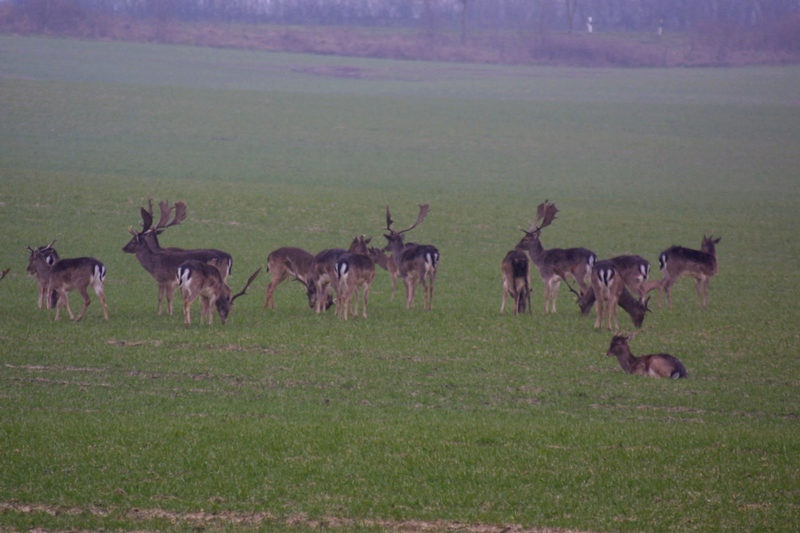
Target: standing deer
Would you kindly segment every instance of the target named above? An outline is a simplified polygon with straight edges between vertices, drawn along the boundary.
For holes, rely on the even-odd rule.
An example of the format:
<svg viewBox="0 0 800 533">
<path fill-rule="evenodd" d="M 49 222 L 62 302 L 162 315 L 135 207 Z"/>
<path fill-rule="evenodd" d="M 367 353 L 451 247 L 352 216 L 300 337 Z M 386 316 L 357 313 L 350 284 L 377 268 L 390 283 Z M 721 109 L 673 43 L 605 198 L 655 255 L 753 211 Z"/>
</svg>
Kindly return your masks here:
<svg viewBox="0 0 800 533">
<path fill-rule="evenodd" d="M 540 241 L 540 234 L 542 229 L 550 225 L 554 219 L 558 210 L 553 203 L 546 201 L 538 206 L 536 220 L 528 230 L 521 230 L 526 234 L 517 246 L 527 251 L 532 261 L 538 268 L 542 279 L 545 285 L 545 313 L 550 312 L 550 302 L 552 302 L 552 312 L 556 312 L 556 303 L 559 286 L 562 280 L 572 277 L 578 284 L 582 293 L 588 289 L 587 278 L 597 258 L 596 254 L 587 248 L 570 248 L 566 249 L 558 248 L 544 249 Z"/>
<path fill-rule="evenodd" d="M 532 313 L 530 302 L 530 266 L 527 255 L 519 247 L 508 252 L 501 263 L 501 268 L 503 291 L 500 313 L 504 313 L 505 306 L 507 297 L 510 296 L 514 302 L 514 314 L 525 312 L 526 304 L 529 313 Z"/>
<path fill-rule="evenodd" d="M 661 298 L 662 292 L 666 292 L 668 305 L 672 306 L 671 294 L 670 290 L 674 283 L 681 277 L 687 275 L 695 279 L 698 307 L 706 307 L 707 303 L 710 280 L 718 271 L 715 247 L 722 238 L 713 239 L 713 234 L 707 237 L 704 235 L 700 251 L 679 246 L 672 246 L 661 253 L 659 257 L 662 278 L 657 287 L 659 291 L 659 306 L 661 306 Z"/>
<path fill-rule="evenodd" d="M 104 319 L 108 320 L 107 306 L 104 294 L 104 282 L 106 275 L 106 269 L 102 262 L 90 257 L 59 259 L 52 263 L 47 262 L 54 256 L 50 254 L 52 242 L 48 246 L 39 248 L 31 251 L 28 268 L 28 272 L 36 272 L 37 277 L 42 275 L 45 280 L 45 299 L 48 309 L 56 308 L 55 320 L 60 320 L 61 307 L 65 307 L 71 320 L 80 321 L 83 317 L 91 302 L 87 290 L 90 285 L 102 303 Z M 77 289 L 83 300 L 83 307 L 76 318 L 70 307 L 67 292 Z"/>
<path fill-rule="evenodd" d="M 56 250 L 52 246 L 56 240 L 52 240 L 48 245 L 39 247 L 35 249 L 28 246 L 29 256 L 29 261 L 26 271 L 37 279 L 38 286 L 38 309 L 49 308 L 47 286 L 49 274 L 53 264 L 59 260 L 59 256 Z"/>
<path fill-rule="evenodd" d="M 222 322 L 224 325 L 231 310 L 233 302 L 236 298 L 245 294 L 248 287 L 261 271 L 260 267 L 252 274 L 242 290 L 234 295 L 217 268 L 207 263 L 196 260 L 189 260 L 184 262 L 177 268 L 176 275 L 184 303 L 184 313 L 186 325 L 191 325 L 191 315 L 190 308 L 194 300 L 200 297 L 201 301 L 201 313 L 200 324 L 205 318 L 210 326 L 213 322 L 213 309 L 216 308 Z"/>
<path fill-rule="evenodd" d="M 391 293 L 390 300 L 394 299 L 397 283 L 397 279 L 399 275 L 397 264 L 392 259 L 383 249 L 371 247 L 368 250 L 369 255 L 372 259 L 375 265 L 379 266 L 389 273 L 391 281 Z"/>
<path fill-rule="evenodd" d="M 592 268 L 591 275 L 591 286 L 596 299 L 597 317 L 594 326 L 596 328 L 601 327 L 604 318 L 607 322 L 608 329 L 611 330 L 611 320 L 613 315 L 614 325 L 614 329 L 619 329 L 617 313 L 618 303 L 619 297 L 625 286 L 621 276 L 618 273 L 612 261 L 608 260 L 602 260 L 595 263 Z"/>
<path fill-rule="evenodd" d="M 310 308 L 316 309 L 317 299 L 317 289 L 314 277 L 314 255 L 300 248 L 292 247 L 282 247 L 271 252 L 267 259 L 267 271 L 271 273 L 271 280 L 266 289 L 264 308 L 275 309 L 274 292 L 278 285 L 290 277 L 302 283 L 305 286 Z M 322 303 L 326 310 L 333 302 L 333 298 L 326 294 L 328 300 Z"/>
<path fill-rule="evenodd" d="M 138 232 L 129 227 L 132 239 L 122 248 L 123 252 L 135 254 L 140 263 L 159 284 L 157 313 L 160 315 L 162 311 L 162 300 L 166 297 L 168 314 L 172 315 L 172 297 L 177 284 L 175 273 L 177 266 L 188 260 L 197 260 L 209 263 L 216 267 L 225 281 L 232 271 L 232 257 L 228 253 L 213 249 L 203 249 L 161 248 L 157 236 L 167 228 L 181 223 L 186 217 L 186 205 L 180 201 L 175 203 L 174 208 L 170 208 L 167 202 L 159 202 L 161 214 L 158 223 L 153 227 L 152 202 L 147 210 L 141 208 L 142 230 Z M 170 222 L 172 209 L 174 209 L 174 216 Z"/>
<path fill-rule="evenodd" d="M 620 291 L 617 304 L 627 312 L 636 328 L 641 327 L 645 318 L 647 312 L 651 311 L 648 305 L 649 297 L 643 302 L 633 297 L 626 287 Z M 588 314 L 596 301 L 593 288 L 590 286 L 586 292 L 581 294 L 568 286 L 576 296 L 582 314 Z"/>
<path fill-rule="evenodd" d="M 627 337 L 620 335 L 615 335 L 611 341 L 607 356 L 615 356 L 623 370 L 629 374 L 656 377 L 669 377 L 675 379 L 687 377 L 686 369 L 679 359 L 669 354 L 661 353 L 635 357 L 631 351 L 627 341 L 632 339 L 633 335 Z"/>
<path fill-rule="evenodd" d="M 367 307 L 368 295 L 375 273 L 375 268 L 373 260 L 369 255 L 360 253 L 345 253 L 336 261 L 335 270 L 337 281 L 337 312 L 340 317 L 347 321 L 352 295 L 356 293 L 355 305 L 353 309 L 353 316 L 357 315 L 358 303 L 358 287 L 362 287 L 363 301 L 362 316 L 367 319 Z"/>
<path fill-rule="evenodd" d="M 394 262 L 399 276 L 403 281 L 406 291 L 406 308 L 410 309 L 414 305 L 416 287 L 418 283 L 422 283 L 424 292 L 423 301 L 423 309 L 431 310 L 434 291 L 434 284 L 440 257 L 438 249 L 432 245 L 424 245 L 403 242 L 403 234 L 416 227 L 425 217 L 429 209 L 429 204 L 421 204 L 417 220 L 410 227 L 396 232 L 391 226 L 393 222 L 388 204 L 386 208 L 386 228 L 389 233 L 384 235 L 388 242 L 385 251 L 391 251 L 390 259 Z"/>
<path fill-rule="evenodd" d="M 371 239 L 362 235 L 354 238 L 347 250 L 341 248 L 325 249 L 318 253 L 314 258 L 313 273 L 317 296 L 315 309 L 318 314 L 326 309 L 325 304 L 328 299 L 328 288 L 336 279 L 336 263 L 340 257 L 347 253 L 368 254 L 368 249 L 367 245 Z M 337 300 L 336 305 L 337 315 L 339 312 L 339 306 L 341 302 Z M 335 284 L 333 289 L 336 290 Z"/>
</svg>

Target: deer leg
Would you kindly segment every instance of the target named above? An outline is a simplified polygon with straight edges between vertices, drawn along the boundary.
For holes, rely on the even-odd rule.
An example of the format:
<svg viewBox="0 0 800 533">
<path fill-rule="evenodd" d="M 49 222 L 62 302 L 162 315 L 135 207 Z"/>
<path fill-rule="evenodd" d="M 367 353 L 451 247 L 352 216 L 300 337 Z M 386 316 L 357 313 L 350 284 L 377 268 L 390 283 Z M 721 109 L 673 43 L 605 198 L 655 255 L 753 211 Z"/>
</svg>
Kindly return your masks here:
<svg viewBox="0 0 800 533">
<path fill-rule="evenodd" d="M 363 299 L 362 314 L 363 318 L 367 319 L 367 307 L 368 295 L 371 288 L 371 284 L 367 283 L 363 288 Z"/>
<path fill-rule="evenodd" d="M 602 298 L 602 295 L 595 295 L 597 296 L 601 296 L 596 298 L 596 310 L 597 316 L 593 327 L 596 329 L 602 326 L 602 320 L 604 312 L 604 298 Z"/>
<path fill-rule="evenodd" d="M 83 317 L 91 301 L 88 295 L 87 287 L 79 287 L 79 293 L 83 299 L 83 306 L 80 312 L 74 321 L 80 321 Z"/>
<path fill-rule="evenodd" d="M 185 322 L 186 326 L 191 324 L 191 316 L 190 311 L 192 300 L 190 300 L 188 295 L 183 294 L 184 306 L 184 310 Z"/>
<path fill-rule="evenodd" d="M 555 278 L 551 292 L 552 313 L 556 313 L 556 306 L 558 291 L 560 284 L 560 280 L 557 278 Z"/>
<path fill-rule="evenodd" d="M 662 281 L 662 285 L 661 287 L 666 295 L 667 306 L 672 306 L 671 293 L 671 288 L 675 282 L 675 279 L 669 278 L 664 278 Z M 659 306 L 661 306 L 661 290 L 659 293 Z"/>
<path fill-rule="evenodd" d="M 266 289 L 264 304 L 263 309 L 269 308 L 274 310 L 275 307 L 273 294 L 279 284 L 285 279 L 285 275 L 276 275 L 273 271 L 273 276 L 271 280 Z"/>
</svg>

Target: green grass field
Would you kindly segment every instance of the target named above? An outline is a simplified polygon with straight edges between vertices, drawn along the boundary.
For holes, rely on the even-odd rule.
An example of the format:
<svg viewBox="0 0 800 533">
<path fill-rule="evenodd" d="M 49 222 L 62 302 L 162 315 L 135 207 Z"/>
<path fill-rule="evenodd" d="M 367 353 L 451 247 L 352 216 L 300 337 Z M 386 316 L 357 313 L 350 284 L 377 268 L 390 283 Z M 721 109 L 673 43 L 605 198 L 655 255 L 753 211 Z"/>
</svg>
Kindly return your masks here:
<svg viewBox="0 0 800 533">
<path fill-rule="evenodd" d="M 800 357 L 799 347 L 800 68 L 633 70 L 554 69 L 404 62 L 5 36 L 0 38 L 0 268 L 12 270 L 0 283 L 0 529 L 9 530 L 416 530 L 498 531 L 512 529 L 615 531 L 792 531 L 800 521 Z M 369 318 L 345 322 L 309 311 L 301 285 L 289 282 L 276 290 L 276 311 L 262 310 L 267 274 L 235 306 L 227 325 L 184 327 L 182 315 L 156 316 L 156 284 L 131 255 L 120 252 L 148 197 L 188 203 L 188 220 L 162 235 L 163 246 L 223 248 L 234 256 L 233 290 L 279 246 L 294 245 L 316 252 L 366 234 L 382 245 L 387 203 L 399 228 L 412 224 L 419 203 L 431 203 L 430 213 L 408 239 L 437 244 L 442 254 L 433 311 L 405 310 L 400 295 L 390 302 L 388 274 L 379 270 L 371 293 Z M 636 354 L 668 351 L 684 362 L 690 378 L 678 381 L 627 376 L 605 352 L 612 334 L 594 330 L 563 285 L 556 314 L 544 315 L 543 284 L 534 275 L 532 316 L 500 315 L 500 262 L 546 197 L 557 204 L 560 216 L 541 236 L 546 247 L 587 246 L 602 257 L 635 252 L 648 258 L 658 279 L 658 253 L 673 243 L 698 248 L 703 234 L 722 235 L 708 309 L 697 309 L 692 281 L 677 283 L 673 307 L 655 307 L 631 345 Z M 25 273 L 29 247 L 54 240 L 61 257 L 91 255 L 105 262 L 110 320 L 105 323 L 96 297 L 82 322 L 53 321 L 53 313 L 36 308 L 36 282 Z"/>
</svg>

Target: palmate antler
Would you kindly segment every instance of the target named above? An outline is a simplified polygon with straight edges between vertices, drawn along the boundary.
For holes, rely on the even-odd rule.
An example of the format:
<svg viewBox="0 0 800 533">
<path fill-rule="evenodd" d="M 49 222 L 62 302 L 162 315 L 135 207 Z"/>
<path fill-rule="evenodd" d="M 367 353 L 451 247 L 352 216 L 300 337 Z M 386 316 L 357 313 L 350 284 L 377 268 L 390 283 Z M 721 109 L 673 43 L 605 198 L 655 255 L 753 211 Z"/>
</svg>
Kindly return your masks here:
<svg viewBox="0 0 800 533">
<path fill-rule="evenodd" d="M 532 233 L 534 232 L 538 232 L 545 227 L 550 225 L 555 218 L 558 211 L 554 203 L 549 202 L 549 200 L 546 200 L 537 207 L 537 214 L 536 221 L 528 231 Z M 541 220 L 540 224 L 536 225 Z"/>
<path fill-rule="evenodd" d="M 424 218 L 427 214 L 429 210 L 429 204 L 419 204 L 420 210 L 417 219 L 411 226 L 405 229 L 398 231 L 393 230 L 391 227 L 393 221 L 390 214 L 389 206 L 387 204 L 386 211 L 386 223 L 387 221 L 386 229 L 391 232 L 398 234 L 398 235 L 409 231 L 417 226 Z"/>
<path fill-rule="evenodd" d="M 170 217 L 172 209 L 166 201 L 160 201 L 159 205 L 161 213 L 159 221 L 154 229 L 159 230 L 179 224 L 186 218 L 186 204 L 181 201 L 176 202 L 174 206 L 175 214 L 171 221 L 167 222 Z"/>
<path fill-rule="evenodd" d="M 236 299 L 236 298 L 245 294 L 250 285 L 254 280 L 260 273 L 263 267 L 259 267 L 248 279 L 242 290 L 231 297 L 231 302 Z"/>
</svg>

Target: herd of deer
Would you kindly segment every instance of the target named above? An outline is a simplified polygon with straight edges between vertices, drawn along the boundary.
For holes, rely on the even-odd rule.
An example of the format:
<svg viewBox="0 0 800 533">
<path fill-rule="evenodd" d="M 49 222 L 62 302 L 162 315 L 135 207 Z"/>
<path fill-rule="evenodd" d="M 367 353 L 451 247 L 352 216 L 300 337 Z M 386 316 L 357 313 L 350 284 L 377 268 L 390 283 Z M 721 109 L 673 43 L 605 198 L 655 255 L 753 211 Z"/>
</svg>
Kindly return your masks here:
<svg viewBox="0 0 800 533">
<path fill-rule="evenodd" d="M 599 261 L 596 254 L 585 248 L 544 248 L 540 240 L 541 231 L 552 223 L 559 209 L 547 200 L 538 206 L 536 218 L 514 249 L 508 252 L 501 263 L 503 293 L 500 312 L 504 312 L 508 296 L 514 301 L 514 313 L 531 312 L 530 263 L 537 267 L 545 287 L 545 313 L 555 312 L 558 289 L 562 280 L 576 294 L 582 313 L 587 314 L 595 303 L 597 308 L 596 329 L 606 322 L 608 329 L 618 329 L 617 309 L 619 305 L 630 315 L 635 327 L 641 326 L 648 308 L 647 292 L 659 289 L 659 307 L 664 292 L 671 306 L 670 288 L 682 275 L 695 278 L 699 307 L 707 306 L 709 280 L 717 271 L 715 248 L 720 238 L 704 237 L 700 251 L 673 245 L 659 255 L 662 280 L 649 281 L 650 263 L 639 255 L 624 255 Z M 264 308 L 274 309 L 274 291 L 284 280 L 292 279 L 304 284 L 310 308 L 319 314 L 335 304 L 337 316 L 345 320 L 358 313 L 359 289 L 362 298 L 361 313 L 366 319 L 368 296 L 377 264 L 391 275 L 393 299 L 398 277 L 404 282 L 407 308 L 413 307 L 417 285 L 423 284 L 423 309 L 432 309 L 435 280 L 440 256 L 436 246 L 404 242 L 404 234 L 417 226 L 428 213 L 429 204 L 422 204 L 415 222 L 405 229 L 395 231 L 388 205 L 386 209 L 386 247 L 369 247 L 370 239 L 362 235 L 354 238 L 348 250 L 339 248 L 325 249 L 315 255 L 296 247 L 281 247 L 267 256 L 267 269 L 272 275 L 266 290 Z M 186 249 L 160 246 L 158 236 L 167 228 L 181 223 L 186 218 L 186 204 L 159 202 L 160 218 L 154 226 L 152 200 L 146 209 L 141 207 L 142 231 L 129 228 L 132 238 L 121 250 L 135 255 L 142 266 L 159 283 L 157 313 L 162 314 L 162 303 L 165 298 L 167 314 L 172 314 L 172 299 L 175 289 L 179 288 L 184 304 L 184 323 L 191 324 L 190 307 L 197 298 L 201 300 L 201 322 L 213 323 L 214 308 L 224 324 L 236 298 L 243 295 L 260 272 L 260 267 L 250 276 L 241 291 L 235 294 L 227 284 L 233 262 L 231 254 L 215 249 Z M 108 314 L 103 287 L 107 269 L 99 260 L 89 257 L 61 259 L 53 247 L 54 241 L 35 249 L 28 247 L 30 253 L 27 271 L 37 279 L 39 287 L 38 307 L 56 308 L 55 320 L 59 320 L 61 307 L 65 307 L 71 319 L 80 321 L 90 304 L 87 288 L 92 287 L 100 300 L 106 321 Z M 616 335 L 607 354 L 617 356 L 622 368 L 631 373 L 684 377 L 687 373 L 678 360 L 666 353 L 635 358 L 626 343 L 631 337 Z M 85 304 L 76 318 L 70 308 L 67 293 L 77 289 Z M 577 292 L 568 282 L 569 277 L 579 285 Z"/>
</svg>

